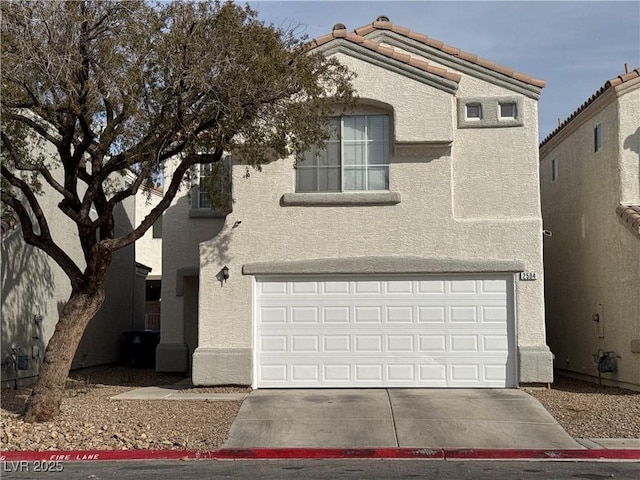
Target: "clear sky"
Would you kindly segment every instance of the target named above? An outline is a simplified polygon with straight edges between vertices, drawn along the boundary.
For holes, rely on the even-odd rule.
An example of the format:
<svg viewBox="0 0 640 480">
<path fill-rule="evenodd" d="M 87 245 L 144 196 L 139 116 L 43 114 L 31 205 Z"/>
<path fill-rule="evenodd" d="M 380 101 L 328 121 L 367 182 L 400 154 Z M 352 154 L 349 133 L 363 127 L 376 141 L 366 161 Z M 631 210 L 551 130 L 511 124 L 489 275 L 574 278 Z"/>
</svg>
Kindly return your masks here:
<svg viewBox="0 0 640 480">
<path fill-rule="evenodd" d="M 312 38 L 331 32 L 332 26 L 337 23 L 344 23 L 349 31 L 372 22 L 380 15 L 386 15 L 392 22 L 513 69 L 547 81 L 539 105 L 539 135 L 542 140 L 557 127 L 558 118 L 564 120 L 602 86 L 606 81 L 623 73 L 626 62 L 631 70 L 640 66 L 640 1 L 426 1 L 283 1 L 262 0 L 248 2 L 265 22 L 283 27 L 298 26 L 298 30 Z"/>
</svg>

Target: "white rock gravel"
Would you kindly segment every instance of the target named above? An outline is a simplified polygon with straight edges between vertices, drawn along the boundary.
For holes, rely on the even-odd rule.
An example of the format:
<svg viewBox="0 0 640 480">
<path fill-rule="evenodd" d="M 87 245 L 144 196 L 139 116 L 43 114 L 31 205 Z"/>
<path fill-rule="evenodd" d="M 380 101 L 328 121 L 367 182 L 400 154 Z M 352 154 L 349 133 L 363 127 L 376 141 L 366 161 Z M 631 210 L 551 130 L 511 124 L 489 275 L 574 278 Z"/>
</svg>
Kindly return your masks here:
<svg viewBox="0 0 640 480">
<path fill-rule="evenodd" d="M 167 385 L 183 380 L 181 376 L 159 374 L 150 370 L 136 370 L 114 367 L 88 370 L 72 375 L 68 383 L 59 416 L 53 421 L 40 424 L 26 424 L 21 419 L 24 404 L 30 392 L 28 388 L 3 388 L 2 395 L 0 450 L 38 450 L 171 449 L 208 451 L 218 448 L 226 441 L 230 427 L 238 412 L 242 402 L 172 401 L 109 400 L 113 396 L 139 387 Z M 574 438 L 640 438 L 640 393 L 559 377 L 551 389 L 526 387 L 525 391 L 538 399 Z M 251 391 L 243 387 L 193 387 L 181 391 L 209 393 L 238 393 Z"/>
</svg>

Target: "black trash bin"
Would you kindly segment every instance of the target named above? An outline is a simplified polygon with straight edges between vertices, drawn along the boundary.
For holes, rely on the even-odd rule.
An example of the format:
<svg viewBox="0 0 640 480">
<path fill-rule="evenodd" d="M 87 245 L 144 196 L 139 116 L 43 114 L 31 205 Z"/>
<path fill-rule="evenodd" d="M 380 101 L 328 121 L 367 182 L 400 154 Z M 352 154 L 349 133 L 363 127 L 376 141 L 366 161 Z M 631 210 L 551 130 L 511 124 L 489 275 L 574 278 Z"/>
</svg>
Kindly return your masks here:
<svg viewBox="0 0 640 480">
<path fill-rule="evenodd" d="M 126 339 L 126 357 L 125 362 L 127 366 L 138 368 L 155 368 L 155 351 L 160 339 L 160 331 L 144 330 L 142 331 L 128 331 L 123 333 Z"/>
</svg>

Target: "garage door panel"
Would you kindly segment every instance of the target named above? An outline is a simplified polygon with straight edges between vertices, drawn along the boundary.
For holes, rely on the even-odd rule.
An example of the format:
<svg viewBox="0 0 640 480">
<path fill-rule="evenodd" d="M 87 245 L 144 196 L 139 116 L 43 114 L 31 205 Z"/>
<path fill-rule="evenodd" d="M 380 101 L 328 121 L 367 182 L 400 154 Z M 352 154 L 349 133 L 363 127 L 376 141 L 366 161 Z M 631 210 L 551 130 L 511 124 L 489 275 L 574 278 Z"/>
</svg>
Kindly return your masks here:
<svg viewBox="0 0 640 480">
<path fill-rule="evenodd" d="M 454 385 L 458 382 L 471 382 L 475 383 L 480 381 L 480 369 L 478 365 L 474 363 L 462 363 L 460 364 L 454 364 L 450 365 L 451 371 L 451 381 Z"/>
<path fill-rule="evenodd" d="M 287 343 L 287 335 L 264 335 L 259 338 L 260 344 L 260 351 L 263 353 L 277 353 L 279 354 L 288 352 Z"/>
<path fill-rule="evenodd" d="M 445 323 L 448 317 L 446 307 L 442 306 L 418 306 L 418 322 L 431 323 Z"/>
<path fill-rule="evenodd" d="M 351 351 L 351 335 L 324 335 L 323 338 L 323 346 L 324 352 L 331 353 L 338 352 L 342 352 L 342 353 Z"/>
<path fill-rule="evenodd" d="M 382 335 L 362 335 L 358 334 L 354 336 L 354 351 L 357 353 L 364 352 L 368 353 L 373 352 L 381 353 L 383 351 L 382 346 Z"/>
<path fill-rule="evenodd" d="M 275 323 L 282 324 L 287 324 L 287 307 L 260 307 L 260 317 L 263 324 L 271 324 Z"/>
<path fill-rule="evenodd" d="M 476 280 L 452 280 L 447 283 L 448 287 L 448 292 L 455 295 L 462 294 L 476 294 L 478 286 Z"/>
<path fill-rule="evenodd" d="M 388 381 L 391 385 L 395 382 L 409 382 L 414 383 L 416 380 L 416 365 L 409 363 L 404 364 L 395 364 L 387 365 L 387 370 L 386 372 Z"/>
<path fill-rule="evenodd" d="M 392 323 L 414 323 L 415 319 L 414 307 L 410 306 L 386 306 L 386 321 Z"/>
<path fill-rule="evenodd" d="M 259 372 L 261 380 L 266 383 L 270 383 L 274 385 L 278 383 L 282 384 L 286 383 L 288 378 L 287 373 L 287 365 L 282 363 L 278 364 L 267 364 L 259 365 Z"/>
<path fill-rule="evenodd" d="M 485 381 L 490 382 L 501 382 L 506 376 L 507 372 L 506 365 L 502 364 L 485 364 L 483 372 Z"/>
<path fill-rule="evenodd" d="M 418 282 L 418 288 L 417 293 L 419 294 L 432 295 L 441 294 L 441 295 L 445 293 L 445 282 L 442 280 L 422 280 Z"/>
<path fill-rule="evenodd" d="M 323 288 L 323 293 L 326 295 L 338 295 L 342 296 L 350 294 L 350 281 L 328 281 L 322 282 Z"/>
<path fill-rule="evenodd" d="M 319 307 L 306 306 L 306 307 L 297 306 L 290 309 L 291 315 L 290 314 L 291 323 L 310 323 L 317 324 L 319 321 Z"/>
<path fill-rule="evenodd" d="M 480 305 L 480 320 L 484 323 L 506 323 L 508 318 L 507 310 L 506 306 L 492 305 Z"/>
<path fill-rule="evenodd" d="M 354 291 L 355 294 L 371 295 L 373 294 L 378 295 L 382 293 L 382 283 L 379 281 L 359 281 L 354 283 L 355 286 Z"/>
<path fill-rule="evenodd" d="M 258 294 L 264 297 L 271 295 L 276 295 L 278 296 L 287 294 L 287 282 L 281 281 L 271 281 L 269 282 L 260 282 L 258 285 Z"/>
<path fill-rule="evenodd" d="M 451 280 L 439 278 L 359 279 L 330 279 L 257 282 L 256 387 L 321 387 L 325 386 L 346 387 L 420 386 L 433 387 L 494 387 L 515 386 L 514 372 L 513 305 L 507 294 L 510 280 L 506 276 L 504 277 L 466 278 Z"/>
<path fill-rule="evenodd" d="M 315 335 L 291 335 L 291 353 L 316 353 L 320 352 L 319 341 L 319 337 Z"/>
<path fill-rule="evenodd" d="M 449 323 L 478 323 L 478 317 L 477 308 L 474 304 L 473 306 L 453 306 L 449 307 Z"/>
<path fill-rule="evenodd" d="M 419 381 L 434 387 L 447 387 L 447 366 L 443 363 L 430 363 L 428 364 L 423 364 L 419 365 Z"/>
<path fill-rule="evenodd" d="M 336 307 L 322 307 L 322 314 L 323 312 L 322 318 L 325 323 L 339 323 L 348 324 L 350 321 L 350 308 L 347 306 L 338 306 Z"/>
<path fill-rule="evenodd" d="M 497 352 L 508 353 L 508 337 L 505 333 L 505 335 L 482 335 L 483 351 L 488 352 Z"/>
<path fill-rule="evenodd" d="M 429 335 L 419 335 L 419 346 L 418 353 L 439 353 L 447 351 L 447 342 L 445 334 L 431 334 Z"/>
<path fill-rule="evenodd" d="M 499 294 L 506 299 L 507 291 L 507 283 L 502 280 L 486 279 L 481 281 L 481 292 L 484 294 L 490 294 L 495 295 Z"/>
<path fill-rule="evenodd" d="M 294 382 L 306 382 L 317 383 L 321 380 L 319 374 L 320 370 L 319 365 L 311 364 L 313 365 L 304 364 L 300 365 L 291 365 L 291 380 Z"/>
<path fill-rule="evenodd" d="M 310 281 L 305 281 L 301 282 L 290 282 L 290 292 L 292 296 L 299 295 L 318 295 L 320 292 L 320 287 L 318 282 Z"/>
<path fill-rule="evenodd" d="M 383 376 L 384 366 L 380 361 L 379 363 L 371 364 L 364 363 L 355 365 L 355 381 L 375 383 L 376 385 L 382 383 L 384 380 Z"/>
<path fill-rule="evenodd" d="M 339 382 L 343 385 L 350 385 L 352 382 L 352 365 L 349 363 L 343 363 L 341 364 L 323 365 L 323 371 L 324 381 L 328 383 L 334 382 Z"/>
<path fill-rule="evenodd" d="M 415 352 L 414 341 L 414 335 L 401 335 L 387 334 L 386 337 L 386 351 L 392 353 L 411 352 L 411 353 Z"/>
<path fill-rule="evenodd" d="M 386 288 L 386 293 L 393 295 L 415 295 L 415 286 L 416 282 L 409 280 L 393 280 L 385 282 Z"/>
<path fill-rule="evenodd" d="M 456 334 L 450 336 L 450 350 L 452 353 L 471 352 L 477 353 L 479 350 L 478 339 L 476 335 L 454 335 Z"/>
</svg>

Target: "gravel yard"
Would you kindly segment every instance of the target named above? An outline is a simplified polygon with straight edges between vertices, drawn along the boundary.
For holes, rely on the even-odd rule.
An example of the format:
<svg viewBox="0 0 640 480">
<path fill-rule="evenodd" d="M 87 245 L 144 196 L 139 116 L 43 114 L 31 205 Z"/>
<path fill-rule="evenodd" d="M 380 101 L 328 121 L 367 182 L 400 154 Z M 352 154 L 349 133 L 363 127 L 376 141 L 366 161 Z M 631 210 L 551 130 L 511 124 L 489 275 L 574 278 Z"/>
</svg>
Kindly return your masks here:
<svg viewBox="0 0 640 480">
<path fill-rule="evenodd" d="M 183 380 L 183 376 L 159 374 L 150 370 L 133 370 L 119 367 L 86 370 L 69 378 L 60 416 L 52 422 L 41 424 L 26 424 L 20 420 L 27 396 L 30 392 L 28 388 L 3 388 L 2 397 L 0 450 L 13 450 L 183 449 L 204 451 L 216 449 L 225 442 L 230 426 L 238 412 L 241 402 L 109 400 L 113 396 L 139 387 L 167 385 Z M 525 391 L 538 399 L 569 433 L 575 438 L 640 438 L 640 393 L 559 377 L 551 389 L 526 387 Z M 189 392 L 248 392 L 244 387 L 202 388 L 193 387 L 182 391 Z"/>
<path fill-rule="evenodd" d="M 27 424 L 21 421 L 21 414 L 30 391 L 28 388 L 3 388 L 2 397 L 0 450 L 73 450 L 172 449 L 209 451 L 218 448 L 227 438 L 229 429 L 240 407 L 241 402 L 165 401 L 127 401 L 109 400 L 113 396 L 139 387 L 167 385 L 182 381 L 184 376 L 159 374 L 151 370 L 136 370 L 117 367 L 106 369 L 91 369 L 73 375 L 68 381 L 60 415 L 53 421 L 41 424 Z M 188 389 L 188 391 L 219 392 L 246 392 L 246 388 L 225 387 L 227 388 Z"/>
<path fill-rule="evenodd" d="M 539 400 L 549 412 L 573 438 L 640 438 L 640 392 L 612 387 L 601 386 L 597 384 L 558 376 L 551 389 L 541 388 L 524 388 L 523 390 Z"/>
</svg>

